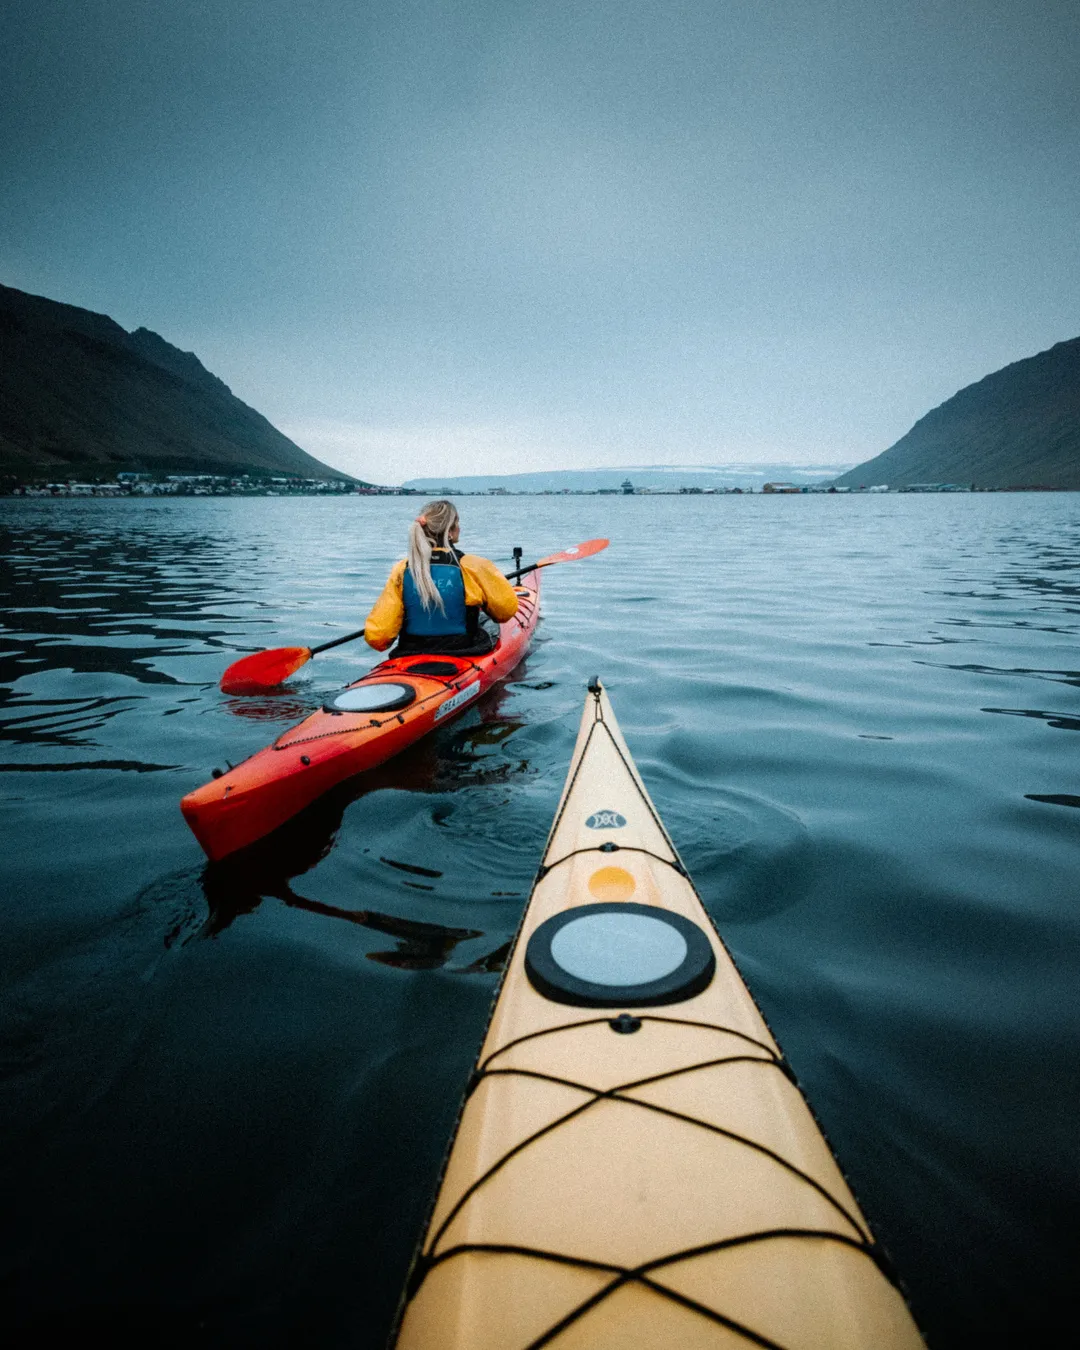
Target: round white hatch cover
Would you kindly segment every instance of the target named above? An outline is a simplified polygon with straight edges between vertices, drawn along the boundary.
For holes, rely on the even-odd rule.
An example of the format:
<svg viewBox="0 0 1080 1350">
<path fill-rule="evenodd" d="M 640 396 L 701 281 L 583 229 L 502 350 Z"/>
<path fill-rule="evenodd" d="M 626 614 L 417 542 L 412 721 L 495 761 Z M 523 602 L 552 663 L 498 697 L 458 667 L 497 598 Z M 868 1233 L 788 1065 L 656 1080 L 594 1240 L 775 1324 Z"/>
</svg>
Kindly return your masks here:
<svg viewBox="0 0 1080 1350">
<path fill-rule="evenodd" d="M 410 686 L 394 682 L 380 682 L 359 685 L 343 690 L 325 705 L 326 711 L 337 712 L 364 713 L 382 711 L 390 711 L 402 708 L 413 702 L 416 696 L 415 690 Z"/>
<path fill-rule="evenodd" d="M 536 927 L 525 948 L 525 969 L 531 984 L 542 996 L 557 1002 L 590 1007 L 644 1007 L 681 1002 L 702 991 L 710 982 L 716 967 L 713 947 L 705 932 L 695 923 L 680 914 L 655 906 L 632 903 L 611 902 L 576 906 L 555 915 Z"/>
</svg>

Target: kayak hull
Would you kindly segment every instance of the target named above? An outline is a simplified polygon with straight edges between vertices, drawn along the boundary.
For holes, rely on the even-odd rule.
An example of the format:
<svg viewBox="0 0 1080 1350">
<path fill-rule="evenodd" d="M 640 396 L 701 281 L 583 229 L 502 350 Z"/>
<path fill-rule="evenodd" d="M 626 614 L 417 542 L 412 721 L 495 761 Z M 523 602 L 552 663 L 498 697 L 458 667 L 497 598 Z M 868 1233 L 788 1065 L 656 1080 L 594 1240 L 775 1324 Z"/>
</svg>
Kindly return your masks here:
<svg viewBox="0 0 1080 1350">
<path fill-rule="evenodd" d="M 915 1350 L 924 1344 L 862 1214 L 759 1010 L 707 916 L 638 776 L 602 688 L 591 689 L 566 787 L 474 1073 L 429 1223 L 406 1290 L 396 1341 L 399 1350 L 505 1350 L 553 1344 L 564 1350 L 776 1346 L 797 1350 Z M 692 927 L 698 935 L 672 972 L 636 986 L 649 993 L 637 1004 L 624 980 L 626 961 L 653 976 L 663 965 L 663 948 Z M 630 925 L 615 952 L 560 941 L 583 923 L 613 934 Z M 656 950 L 634 949 L 633 925 L 642 921 L 662 934 Z"/>
<path fill-rule="evenodd" d="M 184 797 L 180 803 L 184 817 L 210 860 L 218 861 L 264 838 L 341 782 L 380 765 L 466 709 L 496 683 L 509 675 L 524 657 L 536 627 L 539 610 L 539 573 L 532 573 L 518 586 L 519 614 L 500 626 L 498 642 L 490 653 L 473 657 L 411 655 L 382 662 L 347 689 L 358 690 L 388 682 L 414 691 L 413 701 L 401 710 L 355 713 L 324 709 L 279 736 L 274 743 Z M 415 673 L 413 668 L 434 663 L 444 668 L 439 674 Z"/>
</svg>

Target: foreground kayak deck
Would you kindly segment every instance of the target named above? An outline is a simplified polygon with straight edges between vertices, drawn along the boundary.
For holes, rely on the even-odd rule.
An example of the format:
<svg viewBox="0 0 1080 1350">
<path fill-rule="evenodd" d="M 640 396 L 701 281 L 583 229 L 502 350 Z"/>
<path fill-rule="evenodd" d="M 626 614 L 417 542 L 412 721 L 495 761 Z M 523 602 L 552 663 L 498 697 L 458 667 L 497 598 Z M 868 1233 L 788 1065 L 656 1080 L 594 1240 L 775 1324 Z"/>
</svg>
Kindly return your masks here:
<svg viewBox="0 0 1080 1350">
<path fill-rule="evenodd" d="M 385 661 L 272 744 L 186 796 L 180 802 L 184 816 L 210 860 L 219 860 L 265 837 L 342 781 L 379 765 L 467 707 L 521 663 L 532 637 L 539 614 L 539 572 L 533 572 L 515 587 L 519 598 L 519 613 L 501 626 L 494 650 L 481 656 L 415 655 Z M 381 709 L 351 712 L 349 703 L 376 702 L 389 685 L 401 691 L 401 696 Z"/>
<path fill-rule="evenodd" d="M 397 1350 L 517 1350 L 554 1344 L 561 1350 L 650 1350 L 756 1346 L 800 1350 L 913 1350 L 924 1345 L 889 1268 L 771 1033 L 701 905 L 634 766 L 603 689 L 592 683 L 566 785 L 472 1080 L 432 1214 L 408 1284 L 397 1332 Z"/>
</svg>

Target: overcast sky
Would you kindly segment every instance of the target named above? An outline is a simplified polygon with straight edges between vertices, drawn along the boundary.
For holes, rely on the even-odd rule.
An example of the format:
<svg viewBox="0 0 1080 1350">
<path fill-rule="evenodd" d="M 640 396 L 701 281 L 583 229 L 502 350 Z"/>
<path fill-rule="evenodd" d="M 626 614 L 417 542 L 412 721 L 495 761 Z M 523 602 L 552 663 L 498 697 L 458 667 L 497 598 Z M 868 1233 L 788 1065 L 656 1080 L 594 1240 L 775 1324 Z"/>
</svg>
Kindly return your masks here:
<svg viewBox="0 0 1080 1350">
<path fill-rule="evenodd" d="M 647 463 L 856 462 L 884 450 L 929 408 L 986 373 L 1080 332 L 1080 0 L 206 0 L 9 0 L 0 23 L 0 281 L 149 327 L 188 350 L 309 451 L 360 476 L 390 482 L 421 475 Z"/>
</svg>

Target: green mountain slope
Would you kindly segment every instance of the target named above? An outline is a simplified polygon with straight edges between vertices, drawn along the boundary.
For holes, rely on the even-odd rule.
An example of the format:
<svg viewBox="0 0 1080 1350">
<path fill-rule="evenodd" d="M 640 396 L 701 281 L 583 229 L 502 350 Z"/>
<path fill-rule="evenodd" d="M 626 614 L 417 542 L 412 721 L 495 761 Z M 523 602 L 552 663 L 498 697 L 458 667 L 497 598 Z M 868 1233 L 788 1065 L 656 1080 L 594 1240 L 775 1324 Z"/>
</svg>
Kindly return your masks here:
<svg viewBox="0 0 1080 1350">
<path fill-rule="evenodd" d="M 0 474 L 21 477 L 86 475 L 93 477 L 129 470 L 153 472 L 278 474 L 322 479 L 347 478 L 306 453 L 240 400 L 191 353 L 184 353 L 144 327 L 130 334 L 108 317 L 0 285 Z"/>
<path fill-rule="evenodd" d="M 891 488 L 919 482 L 972 483 L 980 487 L 1039 486 L 1080 489 L 1080 337 L 1010 365 L 965 388 L 921 419 L 907 434 L 887 450 L 835 480 L 842 485 L 887 483 Z"/>
</svg>

